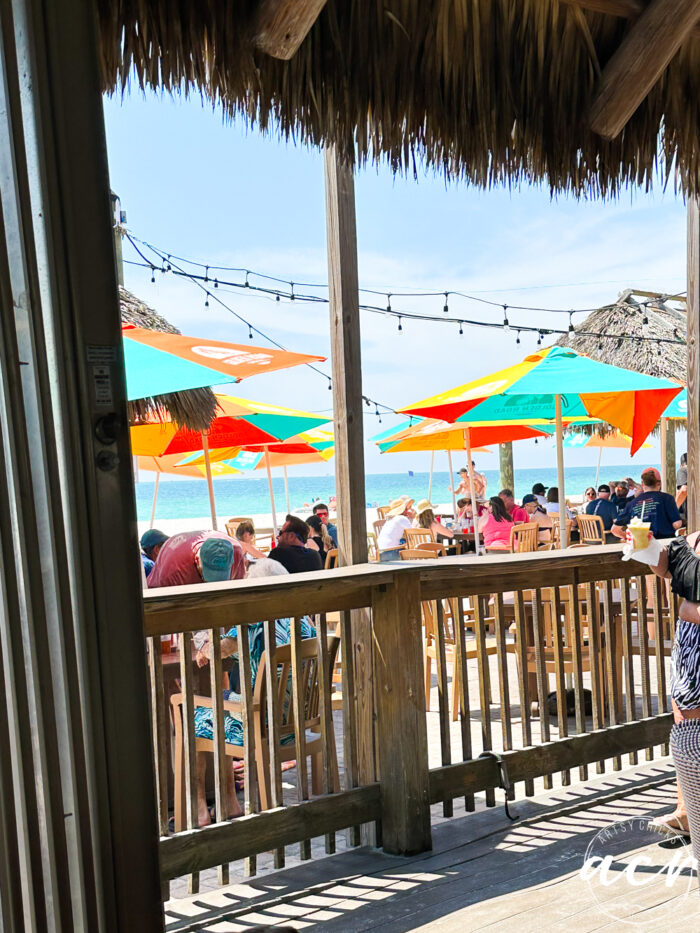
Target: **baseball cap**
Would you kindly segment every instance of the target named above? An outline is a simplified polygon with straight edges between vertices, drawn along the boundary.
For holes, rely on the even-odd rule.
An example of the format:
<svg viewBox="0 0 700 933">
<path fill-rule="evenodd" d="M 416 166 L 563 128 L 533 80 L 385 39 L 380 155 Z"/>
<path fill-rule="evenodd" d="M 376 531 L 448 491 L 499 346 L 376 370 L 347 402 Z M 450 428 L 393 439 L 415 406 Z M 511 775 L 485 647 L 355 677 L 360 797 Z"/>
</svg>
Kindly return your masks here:
<svg viewBox="0 0 700 933">
<path fill-rule="evenodd" d="M 205 582 L 216 582 L 229 580 L 234 558 L 233 544 L 229 539 L 217 538 L 206 538 L 200 547 L 199 554 L 202 576 Z"/>
<path fill-rule="evenodd" d="M 598 492 L 605 492 L 610 493 L 611 491 L 610 486 L 607 484 L 602 484 L 598 486 Z"/>
<path fill-rule="evenodd" d="M 145 551 L 162 544 L 166 542 L 170 537 L 158 529 L 148 529 L 141 537 L 140 542 L 141 548 Z"/>
<path fill-rule="evenodd" d="M 534 494 L 526 494 L 522 499 L 522 504 L 523 506 L 529 503 L 537 503 L 538 501 Z"/>
<path fill-rule="evenodd" d="M 538 494 L 543 495 L 546 491 L 546 487 L 541 483 L 535 483 L 532 488 L 532 494 Z"/>
</svg>

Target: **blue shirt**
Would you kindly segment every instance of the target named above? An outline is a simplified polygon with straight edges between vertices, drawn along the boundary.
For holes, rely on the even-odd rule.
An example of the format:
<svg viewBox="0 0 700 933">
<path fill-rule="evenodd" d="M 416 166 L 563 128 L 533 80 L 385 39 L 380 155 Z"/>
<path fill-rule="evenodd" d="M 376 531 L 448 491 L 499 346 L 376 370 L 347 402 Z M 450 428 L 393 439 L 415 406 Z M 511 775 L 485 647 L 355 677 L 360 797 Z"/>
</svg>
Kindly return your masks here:
<svg viewBox="0 0 700 933">
<path fill-rule="evenodd" d="M 149 576 L 154 567 L 154 561 L 147 557 L 145 554 L 141 553 L 141 557 L 144 570 L 146 577 Z"/>
<path fill-rule="evenodd" d="M 337 531 L 337 527 L 331 524 L 326 525 L 328 534 L 333 541 L 336 548 L 338 547 L 338 536 Z"/>
<path fill-rule="evenodd" d="M 618 517 L 618 507 L 608 499 L 597 498 L 597 499 L 589 503 L 586 508 L 586 515 L 597 515 L 602 519 L 605 531 L 609 531 L 613 523 Z"/>
<path fill-rule="evenodd" d="M 615 524 L 619 526 L 625 526 L 629 524 L 632 518 L 636 516 L 644 521 L 650 522 L 652 532 L 655 538 L 666 538 L 675 536 L 675 529 L 672 524 L 680 521 L 680 515 L 674 499 L 670 494 L 658 491 L 647 491 L 632 499 L 616 519 Z"/>
</svg>

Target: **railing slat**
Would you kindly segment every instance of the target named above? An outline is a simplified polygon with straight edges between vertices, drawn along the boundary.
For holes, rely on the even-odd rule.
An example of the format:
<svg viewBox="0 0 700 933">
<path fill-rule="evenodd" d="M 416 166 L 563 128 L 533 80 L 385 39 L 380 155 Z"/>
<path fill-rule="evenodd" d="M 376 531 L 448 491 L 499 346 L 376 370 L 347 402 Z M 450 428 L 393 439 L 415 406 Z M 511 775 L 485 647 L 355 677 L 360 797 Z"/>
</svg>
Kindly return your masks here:
<svg viewBox="0 0 700 933">
<path fill-rule="evenodd" d="M 463 762 L 472 759 L 472 746 L 468 671 L 467 660 L 466 637 L 464 611 L 462 599 L 457 598 L 453 600 L 453 616 L 455 620 L 455 668 L 453 675 L 459 677 L 459 719 Z M 473 812 L 475 808 L 474 794 L 466 794 L 465 799 L 465 808 L 467 812 Z"/>
<path fill-rule="evenodd" d="M 185 775 L 185 812 L 187 829 L 191 830 L 198 826 L 198 812 L 197 791 L 194 719 L 192 641 L 192 636 L 190 632 L 180 634 L 180 669 L 183 700 L 182 710 L 183 726 L 183 752 Z M 193 894 L 199 892 L 199 872 L 194 872 L 188 876 L 188 893 Z"/>
<path fill-rule="evenodd" d="M 335 756 L 335 747 L 331 748 L 334 738 L 330 689 L 331 677 L 327 631 L 324 626 L 319 626 L 317 630 L 318 656 L 318 675 L 320 728 L 322 740 L 322 790 L 324 795 L 330 794 L 333 789 L 333 763 Z M 332 855 L 335 851 L 335 833 L 328 833 L 325 837 L 325 852 Z"/>
<path fill-rule="evenodd" d="M 352 636 L 351 613 L 345 610 L 341 615 L 341 643 L 340 647 L 341 653 L 342 686 L 343 704 L 342 710 L 343 720 L 343 790 L 351 790 L 359 785 L 357 751 L 358 747 L 357 734 L 356 697 L 354 658 L 354 649 Z M 349 845 L 358 847 L 361 843 L 360 825 L 348 829 Z"/>
<path fill-rule="evenodd" d="M 568 736 L 568 721 L 566 695 L 566 684 L 564 664 L 563 634 L 562 627 L 565 623 L 561 597 L 559 587 L 552 587 L 550 604 L 552 619 L 552 626 L 555 672 L 555 687 L 557 699 L 557 720 L 559 737 L 564 738 Z M 564 770 L 561 775 L 562 783 L 565 787 L 571 783 L 570 771 Z"/>
<path fill-rule="evenodd" d="M 607 686 L 607 706 L 610 725 L 618 725 L 620 721 L 617 669 L 617 634 L 615 630 L 615 623 L 613 605 L 612 582 L 606 579 L 603 583 L 603 608 L 605 643 L 606 678 Z M 622 765 L 621 758 L 617 755 L 613 760 L 613 770 L 620 770 Z"/>
<path fill-rule="evenodd" d="M 601 660 L 601 643 L 600 604 L 597 591 L 594 583 L 586 582 L 585 587 L 588 621 L 589 658 L 591 683 L 593 729 L 597 730 L 602 729 L 604 724 L 604 699 L 603 678 Z M 605 767 L 605 762 L 601 760 L 596 763 L 596 770 L 598 774 L 604 773 Z"/>
<path fill-rule="evenodd" d="M 622 636 L 622 651 L 625 681 L 625 713 L 627 722 L 632 721 L 637 717 L 636 706 L 634 660 L 632 648 L 632 617 L 629 584 L 627 577 L 620 580 L 621 588 Z M 636 765 L 638 761 L 637 751 L 632 751 L 628 759 L 631 765 Z"/>
<path fill-rule="evenodd" d="M 637 579 L 637 612 L 638 618 L 637 622 L 640 653 L 640 660 L 642 695 L 642 714 L 645 719 L 652 715 L 650 668 L 649 651 L 649 639 L 647 609 L 646 577 L 640 575 Z M 653 758 L 653 747 L 646 748 L 646 760 L 650 762 Z"/>
<path fill-rule="evenodd" d="M 663 620 L 663 598 L 665 582 L 655 575 L 651 578 L 653 583 L 653 610 L 655 634 L 655 651 L 657 675 L 657 713 L 668 712 L 668 703 L 666 685 L 665 658 L 665 644 Z M 668 743 L 664 743 L 662 747 L 662 754 L 668 755 L 669 751 Z"/>
<path fill-rule="evenodd" d="M 298 616 L 291 619 L 291 633 L 292 697 L 294 721 L 294 728 L 297 756 L 297 798 L 299 803 L 309 799 L 308 776 L 306 745 L 304 690 L 301 649 L 301 620 Z M 300 842 L 300 858 L 305 861 L 311 857 L 311 841 L 309 837 Z M 319 628 L 325 627 L 325 622 L 318 621 Z"/>
<path fill-rule="evenodd" d="M 254 702 L 250 654 L 249 627 L 245 624 L 240 624 L 236 627 L 239 652 L 239 669 L 244 745 L 243 753 L 244 771 L 244 812 L 245 816 L 259 812 L 259 791 L 256 766 L 256 752 L 257 738 L 254 725 Z M 257 870 L 257 855 L 246 856 L 244 867 L 246 878 L 255 875 Z M 263 749 L 257 749 L 257 754 L 263 754 Z"/>
<path fill-rule="evenodd" d="M 482 609 L 482 597 L 474 597 L 473 602 L 474 608 L 475 628 L 481 720 L 482 744 L 482 751 L 492 750 L 492 728 L 490 712 L 490 701 L 491 691 L 485 628 L 485 620 Z M 485 794 L 486 806 L 495 806 L 495 794 L 492 789 L 488 789 Z"/>
<path fill-rule="evenodd" d="M 227 781 L 226 768 L 231 768 L 231 763 L 227 761 L 225 750 L 225 724 L 223 701 L 223 686 L 220 629 L 209 631 L 209 637 L 211 646 L 210 679 L 212 702 L 212 716 L 215 799 L 216 822 L 224 822 L 229 815 L 227 811 L 228 800 L 227 787 L 232 784 L 232 780 Z M 217 866 L 217 878 L 220 885 L 229 884 L 229 866 L 227 862 Z"/>
<path fill-rule="evenodd" d="M 265 620 L 265 648 L 267 661 L 265 670 L 267 693 L 267 723 L 270 795 L 270 807 L 275 808 L 283 806 L 283 796 L 280 754 L 280 711 L 278 677 L 276 655 L 276 624 L 274 619 Z M 284 867 L 285 861 L 284 847 L 278 847 L 274 854 L 274 865 L 275 869 Z"/>
<path fill-rule="evenodd" d="M 168 816 L 168 799 L 166 730 L 170 727 L 166 708 L 162 660 L 162 646 L 160 637 L 148 639 L 148 656 L 151 687 L 151 705 L 154 751 L 154 761 L 157 796 L 159 832 L 161 836 L 169 835 Z"/>
<path fill-rule="evenodd" d="M 541 742 L 550 742 L 550 734 L 549 715 L 547 707 L 547 676 L 545 662 L 545 632 L 546 628 L 544 614 L 547 603 L 543 604 L 541 589 L 536 587 L 532 593 L 532 599 L 533 629 L 535 645 L 535 656 Z M 553 786 L 551 773 L 543 776 L 544 788 L 549 789 Z"/>
<path fill-rule="evenodd" d="M 443 766 L 451 764 L 450 710 L 445 643 L 445 625 L 444 612 L 442 600 L 438 599 L 433 605 L 434 609 L 435 629 L 436 659 L 438 686 L 438 709 L 441 751 L 441 761 Z M 444 800 L 443 805 L 443 813 L 445 817 L 453 816 L 453 805 L 451 800 Z"/>
<path fill-rule="evenodd" d="M 514 610 L 516 626 L 516 650 L 518 662 L 518 687 L 521 718 L 522 740 L 523 746 L 532 746 L 531 707 L 532 699 L 529 694 L 529 686 L 527 660 L 527 648 L 529 640 L 527 634 L 528 624 L 522 590 L 515 590 L 514 595 Z M 525 796 L 534 796 L 534 782 L 529 778 L 525 783 Z"/>
</svg>

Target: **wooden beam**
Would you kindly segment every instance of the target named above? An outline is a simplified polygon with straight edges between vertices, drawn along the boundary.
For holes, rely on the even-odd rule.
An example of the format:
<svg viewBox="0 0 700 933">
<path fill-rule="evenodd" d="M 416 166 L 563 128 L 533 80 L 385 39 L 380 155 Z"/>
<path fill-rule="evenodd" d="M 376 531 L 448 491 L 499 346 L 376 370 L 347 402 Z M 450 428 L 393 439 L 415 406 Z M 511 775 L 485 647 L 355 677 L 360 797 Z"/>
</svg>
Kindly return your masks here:
<svg viewBox="0 0 700 933">
<path fill-rule="evenodd" d="M 261 0 L 256 10 L 253 26 L 254 44 L 268 55 L 279 59 L 288 60 L 292 58 L 307 35 L 325 5 L 326 0 Z"/>
<path fill-rule="evenodd" d="M 618 49 L 603 70 L 590 112 L 590 126 L 594 132 L 607 139 L 612 139 L 619 135 L 635 111 L 647 96 L 700 18 L 700 0 L 653 0 L 630 28 Z"/>
<path fill-rule="evenodd" d="M 562 4 L 568 6 L 576 6 L 583 10 L 600 13 L 621 18 L 633 20 L 637 19 L 645 9 L 647 5 L 646 0 L 558 0 Z M 690 33 L 693 38 L 700 38 L 700 27 L 695 26 Z"/>
<path fill-rule="evenodd" d="M 688 491 L 687 502 L 687 523 L 688 531 L 700 530 L 700 203 L 697 197 L 688 199 L 687 216 L 688 221 L 687 230 L 687 388 L 688 403 L 687 420 Z"/>
<path fill-rule="evenodd" d="M 511 441 L 499 445 L 500 489 L 507 488 L 514 489 L 513 445 Z"/>
</svg>

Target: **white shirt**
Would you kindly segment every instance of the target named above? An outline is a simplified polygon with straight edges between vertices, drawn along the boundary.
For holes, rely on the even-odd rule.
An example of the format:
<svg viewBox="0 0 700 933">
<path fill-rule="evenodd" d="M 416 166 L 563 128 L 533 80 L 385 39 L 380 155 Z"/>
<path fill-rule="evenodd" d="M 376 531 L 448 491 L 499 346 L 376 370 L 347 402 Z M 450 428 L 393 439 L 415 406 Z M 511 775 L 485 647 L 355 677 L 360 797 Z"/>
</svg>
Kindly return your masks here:
<svg viewBox="0 0 700 933">
<path fill-rule="evenodd" d="M 411 520 L 404 515 L 399 515 L 388 519 L 380 531 L 378 539 L 378 546 L 379 550 L 384 550 L 393 549 L 399 547 L 404 536 L 405 529 L 412 527 Z"/>
<path fill-rule="evenodd" d="M 546 508 L 547 514 L 559 515 L 559 503 L 553 502 L 547 502 Z M 566 513 L 568 518 L 574 518 L 576 514 L 567 508 Z"/>
<path fill-rule="evenodd" d="M 546 511 L 547 505 L 548 504 L 546 499 L 544 495 L 538 494 L 534 494 L 537 501 L 540 506 Z"/>
</svg>

